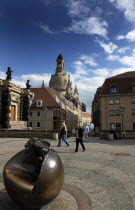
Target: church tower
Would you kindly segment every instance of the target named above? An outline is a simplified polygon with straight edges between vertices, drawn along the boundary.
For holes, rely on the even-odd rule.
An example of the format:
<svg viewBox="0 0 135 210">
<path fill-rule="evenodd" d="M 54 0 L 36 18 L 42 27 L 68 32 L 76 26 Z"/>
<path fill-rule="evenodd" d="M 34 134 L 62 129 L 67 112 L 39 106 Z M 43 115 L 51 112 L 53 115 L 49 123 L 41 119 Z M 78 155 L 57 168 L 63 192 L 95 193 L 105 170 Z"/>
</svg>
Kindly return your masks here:
<svg viewBox="0 0 135 210">
<path fill-rule="evenodd" d="M 62 54 L 60 53 L 61 54 L 57 57 L 56 64 L 56 73 L 65 73 L 64 64 L 64 60 Z"/>
<path fill-rule="evenodd" d="M 61 94 L 65 95 L 68 82 L 70 79 L 70 77 L 67 73 L 66 75 L 66 71 L 64 67 L 64 59 L 61 53 L 60 53 L 56 60 L 56 69 L 55 74 L 51 75 L 51 78 L 49 83 L 49 87 L 51 87 L 55 89 L 60 93 L 63 93 Z"/>
</svg>

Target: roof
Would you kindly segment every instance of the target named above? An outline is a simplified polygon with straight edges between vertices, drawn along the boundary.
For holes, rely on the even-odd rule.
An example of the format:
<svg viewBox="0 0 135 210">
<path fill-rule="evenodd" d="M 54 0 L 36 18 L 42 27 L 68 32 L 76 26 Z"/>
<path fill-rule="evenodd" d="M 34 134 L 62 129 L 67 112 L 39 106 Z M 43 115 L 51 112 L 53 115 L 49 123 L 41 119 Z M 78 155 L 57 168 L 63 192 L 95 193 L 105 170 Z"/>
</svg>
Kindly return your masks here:
<svg viewBox="0 0 135 210">
<path fill-rule="evenodd" d="M 82 116 L 90 116 L 92 115 L 88 112 L 82 112 Z"/>
<path fill-rule="evenodd" d="M 123 94 L 132 93 L 132 86 L 135 85 L 135 71 L 131 71 L 133 72 L 128 72 L 114 76 L 107 79 L 105 81 L 102 86 L 101 92 L 98 94 L 103 95 L 110 94 L 110 87 L 113 85 L 117 86 L 118 92 L 117 90 L 117 94 Z"/>
<path fill-rule="evenodd" d="M 43 106 L 50 107 L 60 107 L 59 103 L 57 102 L 56 101 L 54 97 L 55 95 L 56 97 L 56 91 L 52 88 L 30 88 L 30 90 L 33 94 L 34 92 L 34 99 L 32 101 L 32 105 L 34 105 L 35 104 L 37 100 L 42 100 L 42 102 Z M 59 97 L 60 101 L 62 100 Z"/>
<path fill-rule="evenodd" d="M 126 78 L 130 78 L 135 77 L 135 71 L 128 71 L 130 72 L 126 72 L 112 77 L 111 77 L 107 79 L 111 79 L 116 78 L 114 79 L 120 78 L 118 79 L 123 78 L 121 79 Z"/>
<path fill-rule="evenodd" d="M 58 57 L 57 56 L 57 60 L 60 59 L 62 60 L 63 58 L 62 54 L 60 53 Z"/>
</svg>

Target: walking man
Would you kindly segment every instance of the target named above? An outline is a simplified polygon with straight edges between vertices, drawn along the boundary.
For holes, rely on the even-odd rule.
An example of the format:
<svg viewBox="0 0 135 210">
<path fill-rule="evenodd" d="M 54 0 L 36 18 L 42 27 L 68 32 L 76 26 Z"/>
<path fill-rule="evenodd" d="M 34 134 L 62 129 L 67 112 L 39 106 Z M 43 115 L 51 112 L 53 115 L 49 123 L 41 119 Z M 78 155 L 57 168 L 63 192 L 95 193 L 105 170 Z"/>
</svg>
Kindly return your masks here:
<svg viewBox="0 0 135 210">
<path fill-rule="evenodd" d="M 60 147 L 61 147 L 61 140 L 62 140 L 67 144 L 65 145 L 69 146 L 69 144 L 66 139 L 66 130 L 65 123 L 62 123 L 62 126 L 60 130 L 59 141 L 57 146 Z"/>
<path fill-rule="evenodd" d="M 83 130 L 79 124 L 78 124 L 76 128 L 76 147 L 75 152 L 78 152 L 79 144 L 80 143 L 82 147 L 83 151 L 82 152 L 86 151 L 85 150 L 85 147 L 83 143 Z"/>
</svg>

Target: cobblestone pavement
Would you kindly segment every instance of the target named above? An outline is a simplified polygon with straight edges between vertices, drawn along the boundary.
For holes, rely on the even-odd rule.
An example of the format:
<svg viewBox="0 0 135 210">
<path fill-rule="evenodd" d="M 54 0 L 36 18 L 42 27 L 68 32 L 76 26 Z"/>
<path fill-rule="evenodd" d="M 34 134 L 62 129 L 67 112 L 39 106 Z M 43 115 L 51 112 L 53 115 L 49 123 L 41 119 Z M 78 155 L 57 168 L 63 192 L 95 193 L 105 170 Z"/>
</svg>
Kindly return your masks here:
<svg viewBox="0 0 135 210">
<path fill-rule="evenodd" d="M 64 166 L 65 174 L 65 182 L 68 186 L 72 186 L 72 190 L 70 192 L 63 188 L 58 197 L 50 204 L 42 208 L 48 210 L 88 210 L 87 206 L 84 201 L 84 208 L 80 208 L 77 199 L 77 195 L 82 203 L 83 202 L 83 196 L 79 195 L 77 189 L 81 192 L 88 197 L 91 202 L 91 210 L 135 210 L 135 140 L 117 140 L 113 141 L 101 140 L 95 137 L 94 138 L 85 143 L 86 151 L 82 153 L 82 149 L 80 147 L 78 153 L 74 153 L 75 147 L 75 138 L 69 138 L 68 140 L 71 146 L 67 147 L 63 141 L 61 147 L 57 147 L 57 140 L 50 140 L 51 146 L 60 156 Z M 24 148 L 24 145 L 27 139 L 14 138 L 0 138 L 0 189 L 4 189 L 2 174 L 3 168 L 6 162 L 15 154 L 19 151 Z M 0 198 L 0 205 L 2 201 L 3 202 L 0 206 L 0 210 L 7 209 L 7 210 L 12 209 L 10 204 L 10 208 L 5 207 L 5 200 Z"/>
</svg>

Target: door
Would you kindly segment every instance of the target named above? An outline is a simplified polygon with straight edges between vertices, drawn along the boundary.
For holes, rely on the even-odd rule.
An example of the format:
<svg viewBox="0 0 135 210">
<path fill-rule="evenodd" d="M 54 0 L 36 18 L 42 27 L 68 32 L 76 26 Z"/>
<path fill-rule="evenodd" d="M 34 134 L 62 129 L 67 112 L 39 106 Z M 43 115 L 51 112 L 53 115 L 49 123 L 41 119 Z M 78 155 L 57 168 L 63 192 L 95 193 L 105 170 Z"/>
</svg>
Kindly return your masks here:
<svg viewBox="0 0 135 210">
<path fill-rule="evenodd" d="M 11 121 L 15 121 L 15 115 L 16 107 L 13 105 L 11 105 Z"/>
</svg>

